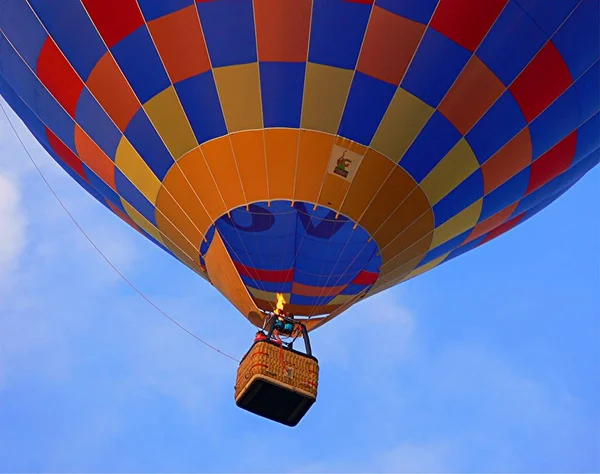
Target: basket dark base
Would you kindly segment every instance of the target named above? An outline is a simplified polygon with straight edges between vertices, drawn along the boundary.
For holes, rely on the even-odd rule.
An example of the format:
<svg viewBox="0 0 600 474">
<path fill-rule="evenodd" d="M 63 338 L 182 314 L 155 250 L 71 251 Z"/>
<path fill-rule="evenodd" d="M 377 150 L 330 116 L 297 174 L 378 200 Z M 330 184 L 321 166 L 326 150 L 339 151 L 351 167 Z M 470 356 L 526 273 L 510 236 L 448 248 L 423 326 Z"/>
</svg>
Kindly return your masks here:
<svg viewBox="0 0 600 474">
<path fill-rule="evenodd" d="M 249 383 L 245 392 L 236 402 L 237 406 L 255 414 L 291 427 L 296 426 L 308 411 L 315 401 L 315 397 L 310 397 L 284 387 L 269 379 L 260 375 L 256 375 Z"/>
</svg>

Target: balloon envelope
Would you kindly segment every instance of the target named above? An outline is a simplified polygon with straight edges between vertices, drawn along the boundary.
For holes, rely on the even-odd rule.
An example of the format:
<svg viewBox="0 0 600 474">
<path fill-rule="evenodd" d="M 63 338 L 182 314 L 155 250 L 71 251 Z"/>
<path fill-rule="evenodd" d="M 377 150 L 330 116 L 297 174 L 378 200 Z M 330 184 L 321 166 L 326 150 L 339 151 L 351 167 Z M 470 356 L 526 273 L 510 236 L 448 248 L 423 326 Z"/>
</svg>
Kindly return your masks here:
<svg viewBox="0 0 600 474">
<path fill-rule="evenodd" d="M 600 88 L 598 0 L 542 0 L 59 0 L 8 0 L 0 4 L 0 92 L 44 148 L 85 190 L 134 228 L 215 285 L 246 317 L 259 324 L 261 311 L 272 309 L 279 291 L 297 315 L 335 315 L 356 302 L 467 252 L 520 224 L 561 195 L 599 161 Z"/>
</svg>

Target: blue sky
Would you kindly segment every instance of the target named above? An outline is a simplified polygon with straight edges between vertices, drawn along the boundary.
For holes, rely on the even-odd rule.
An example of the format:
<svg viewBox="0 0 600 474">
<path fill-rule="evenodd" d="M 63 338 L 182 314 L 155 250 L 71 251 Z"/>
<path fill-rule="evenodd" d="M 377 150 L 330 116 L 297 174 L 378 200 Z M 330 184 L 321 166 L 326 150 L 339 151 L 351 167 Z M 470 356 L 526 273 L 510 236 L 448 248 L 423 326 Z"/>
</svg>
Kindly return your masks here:
<svg viewBox="0 0 600 474">
<path fill-rule="evenodd" d="M 4 118 L 0 118 L 0 471 L 143 472 L 585 472 L 600 471 L 600 173 L 597 167 L 549 208 L 507 234 L 432 271 L 362 303 L 313 334 L 313 348 L 322 365 L 318 401 L 295 430 L 278 425 L 237 409 L 232 398 L 236 364 L 197 342 L 170 323 L 129 288 L 90 246 L 57 204 L 29 162 Z M 157 304 L 204 339 L 239 358 L 251 343 L 253 329 L 211 286 L 137 234 L 87 195 L 51 160 L 17 120 L 18 129 L 50 182 L 87 232 L 116 265 Z"/>
</svg>

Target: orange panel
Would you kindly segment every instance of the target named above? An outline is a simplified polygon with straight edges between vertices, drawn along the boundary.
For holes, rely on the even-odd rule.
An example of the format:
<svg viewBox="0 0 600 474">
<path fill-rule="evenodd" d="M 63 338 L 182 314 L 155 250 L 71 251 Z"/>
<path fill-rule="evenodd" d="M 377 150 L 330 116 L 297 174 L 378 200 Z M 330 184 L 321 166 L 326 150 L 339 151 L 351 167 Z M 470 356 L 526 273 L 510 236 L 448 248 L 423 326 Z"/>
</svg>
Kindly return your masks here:
<svg viewBox="0 0 600 474">
<path fill-rule="evenodd" d="M 435 225 L 433 212 L 430 210 L 422 215 L 406 228 L 398 233 L 395 239 L 384 248 L 380 247 L 382 256 L 382 261 L 384 265 L 406 250 L 411 246 L 427 236 L 426 241 L 430 242 L 433 237 L 433 230 Z"/>
<path fill-rule="evenodd" d="M 112 189 L 117 192 L 115 180 L 115 165 L 91 138 L 76 124 L 74 136 L 75 140 L 75 144 L 79 158 L 107 184 Z"/>
<path fill-rule="evenodd" d="M 417 187 L 396 210 L 392 213 L 388 219 L 373 236 L 382 250 L 389 244 L 402 232 L 410 226 L 424 214 L 433 214 L 427 198 L 423 191 Z M 432 221 L 432 227 L 427 231 L 433 231 L 434 226 Z M 419 238 L 425 235 L 423 233 Z"/>
<path fill-rule="evenodd" d="M 340 210 L 343 200 L 350 186 L 349 182 L 343 178 L 333 174 L 327 173 L 323 185 L 321 192 L 319 196 L 318 203 L 338 211 Z"/>
<path fill-rule="evenodd" d="M 157 196 L 157 227 L 179 245 L 181 240 L 169 229 L 173 226 L 189 240 L 189 244 L 195 248 L 193 255 L 198 252 L 203 236 L 208 218 L 197 199 L 193 194 L 188 184 L 184 182 L 181 173 L 174 167 L 168 174 Z M 205 227 L 200 227 L 201 222 Z"/>
<path fill-rule="evenodd" d="M 406 249 L 391 260 L 381 268 L 381 276 L 379 281 L 387 281 L 391 277 L 395 277 L 409 273 L 414 269 L 427 253 L 429 251 L 432 238 L 432 233 L 430 235 L 420 240 Z"/>
<path fill-rule="evenodd" d="M 343 204 L 341 212 L 352 219 L 356 222 L 362 215 L 384 181 L 396 165 L 381 154 L 371 149 L 369 149 L 362 160 L 361 164 L 353 180 L 348 193 Z"/>
<path fill-rule="evenodd" d="M 440 105 L 439 110 L 464 136 L 470 129 L 485 113 L 506 89 L 502 83 L 490 69 L 476 56 L 472 56 L 470 60 Z"/>
<path fill-rule="evenodd" d="M 202 236 L 169 195 L 166 192 L 159 195 L 160 203 L 163 211 L 156 216 L 157 225 L 161 233 L 167 237 L 184 253 L 190 258 L 199 255 L 199 250 L 202 240 Z"/>
<path fill-rule="evenodd" d="M 505 222 L 513 213 L 516 209 L 519 203 L 516 202 L 499 212 L 480 223 L 475 226 L 469 236 L 462 245 L 472 241 L 490 231 L 494 229 Z"/>
<path fill-rule="evenodd" d="M 311 0 L 254 0 L 254 11 L 259 61 L 301 62 L 305 62 L 307 58 L 311 12 Z"/>
<path fill-rule="evenodd" d="M 269 195 L 271 200 L 280 199 L 292 199 L 298 152 L 299 136 L 299 130 L 283 129 L 268 129 L 264 131 L 266 148 Z"/>
<path fill-rule="evenodd" d="M 175 256 L 194 271 L 204 273 L 204 272 L 199 262 L 192 258 L 181 250 L 176 243 L 171 240 L 168 236 L 161 232 L 161 237 L 167 248 L 172 251 Z M 192 255 L 198 255 L 197 251 Z"/>
<path fill-rule="evenodd" d="M 297 167 L 294 200 L 316 203 L 319 197 L 319 194 L 335 139 L 334 136 L 318 132 L 301 130 L 300 133 L 300 143 Z"/>
<path fill-rule="evenodd" d="M 305 296 L 319 297 L 323 297 L 337 295 L 345 289 L 347 285 L 336 286 L 332 287 L 318 287 L 306 285 L 294 282 L 292 288 L 292 293 Z"/>
<path fill-rule="evenodd" d="M 218 139 L 207 142 L 201 145 L 201 149 L 219 190 L 225 203 L 227 210 L 230 210 L 245 204 L 246 202 L 239 175 L 229 136 L 225 136 Z"/>
<path fill-rule="evenodd" d="M 124 131 L 131 120 L 140 107 L 140 103 L 110 53 L 107 52 L 98 62 L 92 71 L 86 83 L 90 91 L 107 113 L 121 131 Z"/>
<path fill-rule="evenodd" d="M 369 295 L 376 293 L 393 286 L 413 271 L 423 259 L 426 253 L 426 251 L 411 260 L 394 269 L 394 271 L 383 276 L 377 281 L 373 288 L 369 293 Z"/>
<path fill-rule="evenodd" d="M 169 75 L 173 83 L 195 76 L 210 69 L 209 59 L 198 16 L 195 5 L 191 6 L 153 20 L 148 23 L 148 27 Z"/>
<path fill-rule="evenodd" d="M 266 165 L 264 135 L 262 130 L 254 130 L 235 133 L 230 136 L 238 167 L 241 181 L 248 202 L 265 201 L 269 199 Z"/>
<path fill-rule="evenodd" d="M 398 85 L 403 77 L 425 30 L 426 26 L 390 12 L 379 7 L 375 6 L 372 12 L 358 63 L 358 71 L 391 84 Z"/>
<path fill-rule="evenodd" d="M 531 163 L 532 155 L 532 148 L 529 129 L 527 128 L 522 131 L 509 142 L 499 151 L 481 166 L 481 170 L 484 180 L 484 194 L 488 194 L 525 168 Z"/>
<path fill-rule="evenodd" d="M 205 233 L 211 223 L 227 212 L 216 186 L 212 178 L 203 156 L 199 149 L 194 149 L 179 160 L 177 166 L 173 166 L 163 181 L 163 185 L 175 196 L 185 209 L 201 232 Z"/>
<path fill-rule="evenodd" d="M 373 201 L 367 208 L 365 213 L 359 222 L 372 236 L 386 219 L 417 186 L 412 177 L 404 170 L 398 166 L 395 166 L 389 178 L 383 185 L 376 195 Z"/>
<path fill-rule="evenodd" d="M 222 295 L 246 317 L 250 319 L 251 315 L 257 315 L 261 313 L 256 306 L 238 273 L 218 231 L 215 234 L 209 249 L 204 258 L 206 263 L 207 271 L 211 282 Z M 261 325 L 262 321 L 252 318 L 251 322 L 256 325 Z"/>
</svg>

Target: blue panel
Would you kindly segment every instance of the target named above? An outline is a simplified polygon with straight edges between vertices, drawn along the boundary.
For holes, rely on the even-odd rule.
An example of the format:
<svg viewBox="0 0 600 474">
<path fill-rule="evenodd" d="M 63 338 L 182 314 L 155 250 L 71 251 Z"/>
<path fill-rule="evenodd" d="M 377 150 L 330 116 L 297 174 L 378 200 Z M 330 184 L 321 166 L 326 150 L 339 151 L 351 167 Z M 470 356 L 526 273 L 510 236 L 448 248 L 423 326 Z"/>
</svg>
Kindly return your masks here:
<svg viewBox="0 0 600 474">
<path fill-rule="evenodd" d="M 135 31 L 113 46 L 111 50 L 119 66 L 141 102 L 143 104 L 163 90 L 170 86 L 170 81 L 164 69 L 163 65 L 145 25 L 143 25 Z"/>
<path fill-rule="evenodd" d="M 74 140 L 74 122 L 44 87 L 7 41 L 4 36 L 0 36 L 0 69 L 7 83 L 23 101 L 55 135 L 69 147 L 72 151 L 76 152 Z"/>
<path fill-rule="evenodd" d="M 480 169 L 478 169 L 434 206 L 433 209 L 435 220 L 435 226 L 438 227 L 445 222 L 475 202 L 482 197 L 484 192 L 483 179 Z"/>
<path fill-rule="evenodd" d="M 401 84 L 402 88 L 421 99 L 432 107 L 437 107 L 466 64 L 472 53 L 435 30 L 430 28 L 426 32 L 421 43 Z"/>
<path fill-rule="evenodd" d="M 201 144 L 209 140 L 226 134 L 227 130 L 213 76 L 212 71 L 208 71 L 199 75 L 187 79 L 177 83 L 175 87 L 187 117 L 198 141 Z"/>
<path fill-rule="evenodd" d="M 342 0 L 314 0 L 311 27 L 309 58 L 310 62 L 347 69 L 355 69 L 371 9 L 371 5 L 347 2 Z"/>
<path fill-rule="evenodd" d="M 477 55 L 495 74 L 507 86 L 512 82 L 541 48 L 549 36 L 533 21 L 531 17 L 516 4 L 514 0 L 510 0 L 494 24 L 477 51 Z"/>
<path fill-rule="evenodd" d="M 140 108 L 136 113 L 128 125 L 125 131 L 125 135 L 130 142 L 156 176 L 161 181 L 174 163 L 173 158 L 152 124 L 149 120 L 144 110 Z"/>
<path fill-rule="evenodd" d="M 583 123 L 600 111 L 600 62 L 596 62 L 574 85 L 577 95 L 579 106 L 579 124 Z"/>
<path fill-rule="evenodd" d="M 119 169 L 115 169 L 115 180 L 118 192 L 123 198 L 127 202 L 133 207 L 151 223 L 157 227 L 155 215 L 156 211 L 154 206 L 144 196 L 127 178 Z"/>
<path fill-rule="evenodd" d="M 515 0 L 521 7 L 533 20 L 537 25 L 541 27 L 548 36 L 551 36 L 573 10 L 579 2 L 579 0 L 552 0 L 551 7 L 547 0 Z"/>
<path fill-rule="evenodd" d="M 208 50 L 213 68 L 257 62 L 257 57 L 252 0 L 230 0 L 226 2 L 202 2 L 197 5 Z"/>
<path fill-rule="evenodd" d="M 577 132 L 577 141 L 576 152 L 572 164 L 572 166 L 576 164 L 600 147 L 600 114 L 597 114 L 579 128 Z"/>
<path fill-rule="evenodd" d="M 110 158 L 114 161 L 115 153 L 122 136 L 122 134 L 98 103 L 86 87 L 81 92 L 77 105 L 75 117 L 77 122 L 80 126 L 104 152 Z"/>
<path fill-rule="evenodd" d="M 47 36 L 46 32 L 27 3 L 22 0 L 9 0 L 3 2 L 0 8 L 0 31 L 6 36 L 26 62 L 34 71 L 36 70 L 38 58 Z"/>
<path fill-rule="evenodd" d="M 566 91 L 547 109 L 529 125 L 532 145 L 532 161 L 538 158 L 578 127 L 579 119 L 579 109 L 577 101 L 577 96 L 574 85 Z"/>
<path fill-rule="evenodd" d="M 461 138 L 463 136 L 456 129 L 440 112 L 436 111 L 412 144 L 398 164 L 407 171 L 417 182 L 421 182 L 447 154 Z"/>
<path fill-rule="evenodd" d="M 328 304 L 335 296 L 315 297 L 292 294 L 290 303 L 292 304 L 310 306 L 319 306 Z"/>
<path fill-rule="evenodd" d="M 471 232 L 471 228 L 465 232 L 445 243 L 429 251 L 424 258 L 418 265 L 421 266 L 439 257 L 456 249 L 468 236 Z"/>
<path fill-rule="evenodd" d="M 78 74 L 85 81 L 89 76 L 95 65 L 106 52 L 106 48 L 96 29 L 79 0 L 62 0 L 55 2 L 49 2 L 45 0 L 29 0 L 45 27 Z"/>
<path fill-rule="evenodd" d="M 595 61 L 600 57 L 600 42 L 598 39 L 600 36 L 600 5 L 598 0 L 584 0 L 555 35 L 552 40 L 565 61 L 573 77 L 577 78 Z M 550 8 L 547 10 L 554 10 Z"/>
<path fill-rule="evenodd" d="M 338 131 L 338 135 L 348 138 L 366 146 L 369 145 L 396 91 L 396 86 L 384 82 L 356 71 Z"/>
<path fill-rule="evenodd" d="M 481 244 L 486 237 L 486 234 L 477 238 L 466 244 L 459 247 L 452 251 L 449 255 L 444 261 L 444 263 L 474 249 Z"/>
<path fill-rule="evenodd" d="M 530 166 L 526 168 L 511 178 L 500 186 L 484 197 L 481 215 L 478 222 L 481 222 L 501 211 L 513 204 L 523 197 L 529 184 L 530 172 Z"/>
<path fill-rule="evenodd" d="M 366 285 L 350 284 L 339 294 L 346 295 L 356 295 L 360 293 L 366 289 L 372 286 L 373 285 Z"/>
<path fill-rule="evenodd" d="M 169 14 L 194 4 L 194 0 L 171 0 L 167 1 L 145 0 L 137 0 L 139 5 L 147 22 Z"/>
<path fill-rule="evenodd" d="M 89 168 L 84 164 L 83 165 L 86 176 L 91 186 L 100 194 L 109 201 L 116 207 L 126 213 L 124 209 L 120 198 L 118 194 L 113 190 L 102 180 Z"/>
<path fill-rule="evenodd" d="M 505 92 L 477 123 L 465 137 L 474 152 L 479 163 L 483 164 L 523 129 L 524 129 L 527 123 L 516 100 L 509 91 Z"/>
<path fill-rule="evenodd" d="M 306 63 L 267 62 L 260 62 L 260 76 L 264 127 L 283 127 L 298 128 L 300 123 Z"/>
<path fill-rule="evenodd" d="M 41 142 L 42 146 L 50 146 L 47 138 L 45 126 L 26 104 L 21 99 L 5 80 L 3 76 L 0 73 L 0 94 L 12 109 L 24 123 L 37 140 Z"/>
<path fill-rule="evenodd" d="M 424 24 L 428 23 L 439 0 L 376 0 L 376 6 L 380 7 L 401 16 Z"/>
<path fill-rule="evenodd" d="M 378 273 L 380 270 L 382 262 L 380 254 L 375 253 L 371 261 L 367 264 L 363 270 L 366 271 L 374 273 Z M 377 249 L 374 250 L 377 252 Z"/>
</svg>

